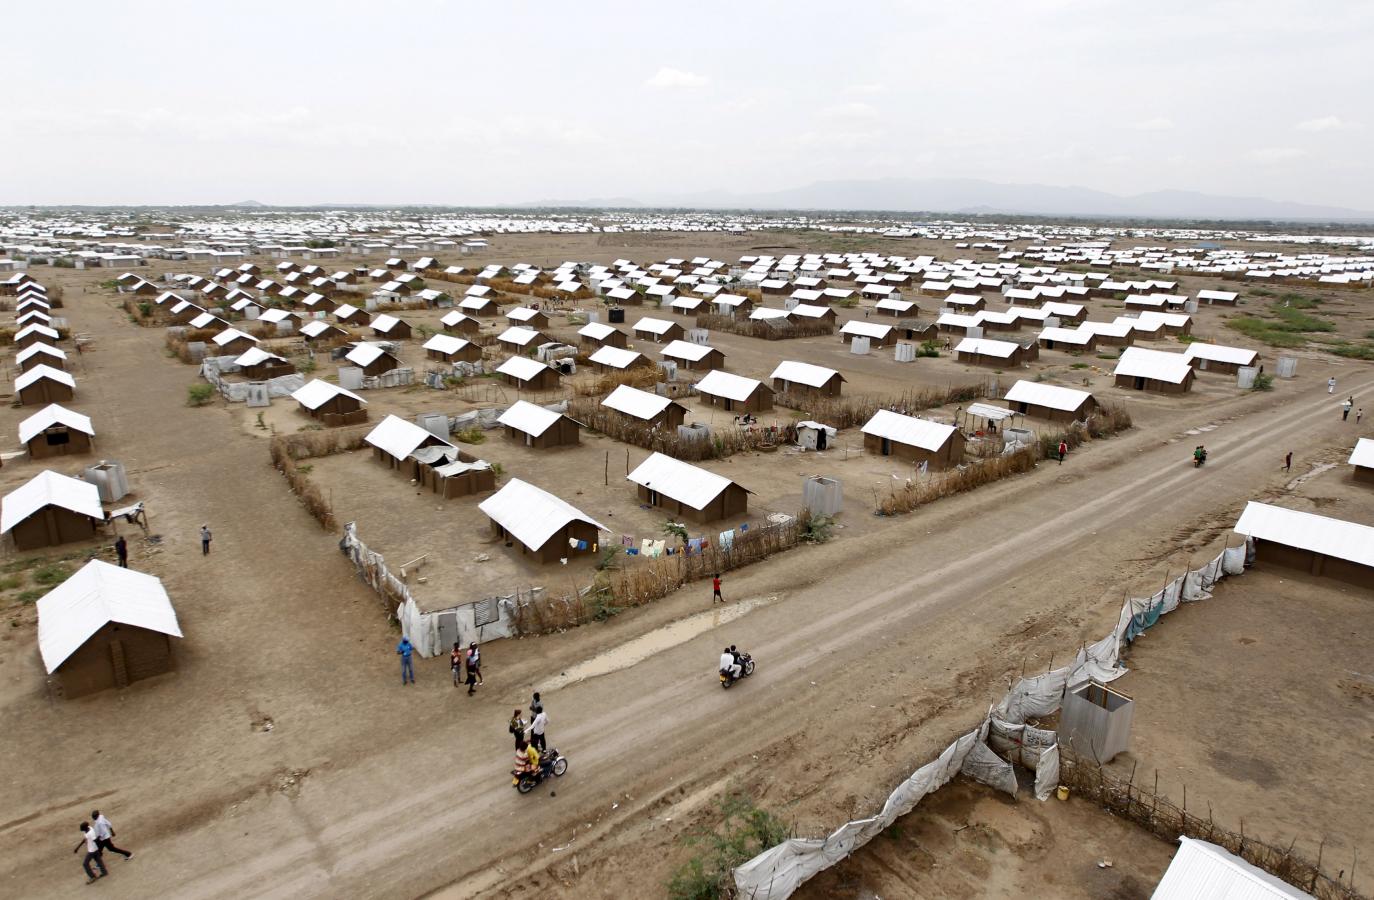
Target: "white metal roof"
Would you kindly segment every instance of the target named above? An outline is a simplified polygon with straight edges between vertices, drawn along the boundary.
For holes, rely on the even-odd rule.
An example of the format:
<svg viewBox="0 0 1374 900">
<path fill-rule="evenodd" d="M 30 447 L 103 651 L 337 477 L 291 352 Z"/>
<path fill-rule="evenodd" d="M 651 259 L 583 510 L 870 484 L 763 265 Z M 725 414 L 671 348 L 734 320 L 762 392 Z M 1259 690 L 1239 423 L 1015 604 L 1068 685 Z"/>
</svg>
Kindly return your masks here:
<svg viewBox="0 0 1374 900">
<path fill-rule="evenodd" d="M 1311 900 L 1311 896 L 1252 865 L 1221 847 L 1204 841 L 1180 836 L 1178 850 L 1150 900 Z"/>
<path fill-rule="evenodd" d="M 526 307 L 516 307 L 509 310 L 505 313 L 505 317 L 512 321 L 521 322 L 527 322 L 543 314 L 538 310 Z"/>
<path fill-rule="evenodd" d="M 111 622 L 155 631 L 177 637 L 183 637 L 174 608 L 159 578 L 99 560 L 91 560 L 76 573 L 38 600 L 38 644 L 47 671 L 50 675 L 100 629 Z"/>
<path fill-rule="evenodd" d="M 1045 327 L 1039 334 L 1039 339 L 1066 343 L 1086 345 L 1095 335 L 1090 331 L 1058 327 Z"/>
<path fill-rule="evenodd" d="M 590 362 L 618 369 L 625 369 L 646 359 L 639 352 L 608 346 L 603 346 L 589 356 Z"/>
<path fill-rule="evenodd" d="M 413 423 L 393 415 L 388 415 L 364 437 L 367 443 L 398 459 L 405 459 L 429 439 L 441 440 L 445 444 L 452 446 L 449 442 L 437 437 L 425 429 Z"/>
<path fill-rule="evenodd" d="M 548 368 L 546 364 L 527 357 L 513 356 L 503 362 L 496 370 L 500 374 L 510 375 L 520 381 L 529 381 Z"/>
<path fill-rule="evenodd" d="M 670 398 L 664 397 L 625 385 L 620 385 L 602 401 L 601 405 L 627 415 L 647 421 L 658 415 L 673 402 Z"/>
<path fill-rule="evenodd" d="M 1237 533 L 1327 555 L 1367 566 L 1374 566 L 1374 527 L 1280 507 L 1253 501 L 1249 501 L 1234 528 Z"/>
<path fill-rule="evenodd" d="M 1359 438 L 1348 461 L 1349 464 L 1361 467 L 1374 468 L 1374 439 Z M 25 440 L 22 436 L 22 424 L 21 427 L 21 442 Z"/>
<path fill-rule="evenodd" d="M 561 418 L 562 414 L 520 399 L 498 417 L 498 423 L 537 437 L 541 435 Z"/>
<path fill-rule="evenodd" d="M 451 354 L 461 350 L 470 343 L 468 340 L 444 334 L 434 334 L 422 345 L 422 349 L 435 351 L 445 354 Z"/>
<path fill-rule="evenodd" d="M 503 331 L 498 337 L 499 341 L 510 343 L 523 347 L 540 338 L 540 333 L 535 330 L 521 326 L 511 326 Z"/>
<path fill-rule="evenodd" d="M 74 389 L 76 383 L 74 378 L 66 372 L 44 364 L 40 364 L 16 376 L 14 380 L 14 388 L 17 393 L 40 380 L 51 379 Z"/>
<path fill-rule="evenodd" d="M 364 405 L 368 402 L 351 391 L 319 379 L 314 379 L 292 393 L 291 397 L 308 409 L 315 410 L 339 394 L 350 397 Z"/>
<path fill-rule="evenodd" d="M 791 315 L 807 318 L 818 319 L 828 315 L 833 315 L 833 310 L 828 306 L 799 303 L 790 310 Z"/>
<path fill-rule="evenodd" d="M 222 347 L 240 338 L 245 338 L 254 343 L 258 343 L 259 339 L 242 331 L 231 327 L 220 332 L 212 337 L 212 342 L 218 346 Z"/>
<path fill-rule="evenodd" d="M 885 298 L 878 301 L 875 307 L 877 310 L 900 312 L 907 312 L 917 305 L 915 302 L 890 298 Z"/>
<path fill-rule="evenodd" d="M 681 461 L 661 453 L 655 452 L 631 472 L 626 478 L 632 482 L 655 491 L 694 509 L 701 510 L 732 484 L 731 480 L 702 468 Z"/>
<path fill-rule="evenodd" d="M 928 420 L 899 414 L 889 410 L 879 409 L 861 429 L 862 433 L 869 434 L 930 451 L 935 451 L 942 447 L 956 430 L 953 425 L 946 425 Z"/>
<path fill-rule="evenodd" d="M 452 328 L 462 324 L 465 320 L 476 322 L 472 317 L 466 315 L 459 310 L 455 309 L 448 312 L 440 319 L 441 324 L 448 328 Z"/>
<path fill-rule="evenodd" d="M 337 319 L 342 320 L 347 320 L 356 314 L 364 312 L 358 308 L 346 303 L 338 305 L 333 312 Z"/>
<path fill-rule="evenodd" d="M 374 362 L 388 351 L 381 344 L 369 342 L 359 342 L 345 355 L 344 359 L 356 366 L 365 367 Z"/>
<path fill-rule="evenodd" d="M 866 322 L 858 320 L 850 320 L 841 329 L 840 333 L 880 339 L 886 337 L 891 330 L 893 326 Z"/>
<path fill-rule="evenodd" d="M 479 504 L 479 509 L 523 544 L 532 549 L 539 549 L 557 532 L 571 522 L 578 521 L 589 523 L 602 531 L 610 531 L 606 527 L 556 496 L 528 482 L 513 478 L 497 492 Z"/>
<path fill-rule="evenodd" d="M 665 333 L 677 323 L 667 320 L 650 317 L 645 317 L 638 320 L 633 327 L 635 331 L 643 331 L 657 335 L 661 335 Z"/>
<path fill-rule="evenodd" d="M 790 311 L 768 307 L 756 307 L 751 310 L 749 317 L 751 320 L 762 321 L 777 319 L 786 319 L 791 315 Z"/>
<path fill-rule="evenodd" d="M 95 432 L 90 418 L 54 403 L 40 410 L 22 421 L 18 426 L 19 442 L 25 444 L 46 429 L 55 425 L 62 425 L 94 437 Z"/>
<path fill-rule="evenodd" d="M 714 348 L 681 340 L 673 340 L 662 348 L 661 355 L 665 357 L 697 362 L 703 359 L 712 352 Z"/>
<path fill-rule="evenodd" d="M 54 505 L 103 521 L 105 517 L 100 501 L 98 489 L 95 484 L 83 481 L 48 470 L 44 470 L 0 500 L 0 533 L 5 533 L 37 511 L 49 505 Z"/>
<path fill-rule="evenodd" d="M 603 340 L 618 330 L 613 327 L 605 323 L 593 322 L 585 325 L 577 331 L 578 335 L 584 337 L 594 340 Z"/>
<path fill-rule="evenodd" d="M 965 337 L 954 347 L 956 354 L 964 352 L 1009 359 L 1019 346 L 1017 343 L 981 338 L 969 338 Z"/>
<path fill-rule="evenodd" d="M 824 386 L 828 381 L 839 373 L 835 370 L 802 362 L 788 360 L 780 362 L 769 376 L 770 380 L 781 379 L 785 381 L 818 388 Z M 841 381 L 845 380 L 841 374 Z"/>
<path fill-rule="evenodd" d="M 19 351 L 16 355 L 16 363 L 21 365 L 30 358 L 36 355 L 41 354 L 58 359 L 66 360 L 66 356 L 65 352 L 59 349 L 43 343 L 35 343 Z"/>
<path fill-rule="evenodd" d="M 758 380 L 747 378 L 718 370 L 712 370 L 696 384 L 699 393 L 723 397 L 738 402 L 746 400 L 762 383 Z M 764 389 L 771 393 L 771 389 L 764 385 Z"/>
<path fill-rule="evenodd" d="M 1188 357 L 1183 354 L 1159 351 L 1136 347 L 1128 347 L 1123 351 L 1114 371 L 1114 375 L 1125 375 L 1129 377 L 1139 377 L 1175 383 L 1182 383 L 1192 370 Z"/>
<path fill-rule="evenodd" d="M 233 361 L 235 364 L 241 366 L 253 366 L 269 360 L 277 360 L 283 362 L 287 361 L 284 357 L 267 351 L 259 347 L 255 346 L 246 351 Z"/>
<path fill-rule="evenodd" d="M 1239 296 L 1237 292 L 1222 291 L 1218 290 L 1205 289 L 1197 291 L 1197 298 L 1202 300 L 1227 301 L 1227 302 L 1236 300 Z"/>
<path fill-rule="evenodd" d="M 1258 354 L 1254 350 L 1229 346 L 1198 342 L 1194 342 L 1187 345 L 1183 354 L 1188 359 L 1201 358 L 1209 361 L 1236 364 L 1246 366 L 1253 363 Z"/>
<path fill-rule="evenodd" d="M 37 323 L 33 323 L 24 327 L 14 335 L 13 341 L 17 342 L 25 338 L 31 334 L 37 334 L 55 341 L 59 339 L 59 332 L 45 325 Z"/>
<path fill-rule="evenodd" d="M 402 323 L 402 320 L 394 316 L 385 314 L 381 314 L 372 319 L 370 324 L 374 331 L 382 333 L 388 333 Z"/>
<path fill-rule="evenodd" d="M 1053 409 L 1071 412 L 1077 411 L 1086 402 L 1092 399 L 1092 395 L 1088 392 L 1054 385 L 1023 380 L 1018 380 L 1006 394 L 1004 399 L 1009 402 L 1022 402 Z"/>
<path fill-rule="evenodd" d="M 312 320 L 303 324 L 299 330 L 302 335 L 309 337 L 316 337 L 331 329 L 334 329 L 338 327 L 322 320 Z"/>
</svg>

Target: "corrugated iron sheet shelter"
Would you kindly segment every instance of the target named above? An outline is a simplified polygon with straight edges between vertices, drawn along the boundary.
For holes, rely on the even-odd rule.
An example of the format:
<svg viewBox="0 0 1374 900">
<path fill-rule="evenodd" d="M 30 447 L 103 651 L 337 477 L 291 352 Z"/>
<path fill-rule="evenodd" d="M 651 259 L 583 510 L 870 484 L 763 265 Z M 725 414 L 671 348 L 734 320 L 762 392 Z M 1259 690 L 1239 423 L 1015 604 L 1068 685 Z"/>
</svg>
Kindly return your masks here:
<svg viewBox="0 0 1374 900">
<path fill-rule="evenodd" d="M 1245 861 L 1219 846 L 1201 840 L 1179 836 L 1179 848 L 1160 882 L 1151 896 L 1151 900 L 1312 900 L 1311 896 Z"/>
<path fill-rule="evenodd" d="M 703 400 L 710 405 L 722 407 L 726 412 L 749 413 L 765 411 L 773 408 L 773 390 L 767 385 L 760 381 L 716 370 L 709 373 L 697 383 L 696 387 Z"/>
<path fill-rule="evenodd" d="M 72 698 L 128 684 L 173 670 L 172 638 L 183 636 L 172 604 L 159 578 L 94 559 L 38 601 L 38 644 L 47 673 L 56 677 L 66 697 Z"/>
<path fill-rule="evenodd" d="M 1253 539 L 1257 564 L 1271 564 L 1301 570 L 1313 575 L 1329 577 L 1364 588 L 1374 588 L 1374 527 L 1257 502 L 1249 501 L 1234 528 L 1235 532 Z"/>
<path fill-rule="evenodd" d="M 1088 392 L 1044 383 L 1019 380 L 1007 392 L 1004 398 L 1008 408 L 1023 415 L 1064 423 L 1083 420 L 1096 409 L 1097 403 L 1093 395 Z"/>
<path fill-rule="evenodd" d="M 519 548 L 522 554 L 532 556 L 539 563 L 548 564 L 581 552 L 594 552 L 598 544 L 598 533 L 609 529 L 556 496 L 534 485 L 519 479 L 512 479 L 493 495 L 480 503 L 479 508 L 489 519 L 493 532 Z"/>
<path fill-rule="evenodd" d="M 92 449 L 95 432 L 90 418 L 67 409 L 57 404 L 51 404 L 30 416 L 21 422 L 18 429 L 20 442 L 28 451 L 30 458 L 38 459 L 61 455 L 71 455 L 89 453 Z"/>
<path fill-rule="evenodd" d="M 687 518 L 697 522 L 705 522 L 744 515 L 747 511 L 748 491 L 731 480 L 703 468 L 686 463 L 656 451 L 626 477 L 636 485 L 639 499 L 649 505 L 663 509 L 673 515 Z"/>
<path fill-rule="evenodd" d="M 865 451 L 879 455 L 899 457 L 918 465 L 923 463 L 934 471 L 956 466 L 963 459 L 965 439 L 961 432 L 953 426 L 896 413 L 889 410 L 878 410 L 862 428 Z"/>
<path fill-rule="evenodd" d="M 330 427 L 358 424 L 367 421 L 366 401 L 356 394 L 338 386 L 315 378 L 290 395 L 299 403 L 302 411 Z"/>
<path fill-rule="evenodd" d="M 546 449 L 557 446 L 571 446 L 579 443 L 581 425 L 566 415 L 520 399 L 500 415 L 496 421 L 504 428 L 507 438 L 535 449 Z"/>
<path fill-rule="evenodd" d="M 105 521 L 97 485 L 46 470 L 9 493 L 0 502 L 0 533 L 11 533 L 17 550 L 28 550 L 88 539 L 94 536 L 97 526 Z"/>
</svg>

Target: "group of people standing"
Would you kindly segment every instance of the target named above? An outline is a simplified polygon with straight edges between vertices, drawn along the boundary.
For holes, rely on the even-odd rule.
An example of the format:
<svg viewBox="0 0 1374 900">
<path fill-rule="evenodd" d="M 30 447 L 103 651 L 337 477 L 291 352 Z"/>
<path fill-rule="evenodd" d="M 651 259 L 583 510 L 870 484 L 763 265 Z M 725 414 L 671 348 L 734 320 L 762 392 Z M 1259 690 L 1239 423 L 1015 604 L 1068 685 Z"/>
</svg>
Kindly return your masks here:
<svg viewBox="0 0 1374 900">
<path fill-rule="evenodd" d="M 477 642 L 471 642 L 466 652 L 462 650 L 459 642 L 454 642 L 451 653 L 450 664 L 454 687 L 456 688 L 465 683 L 468 688 L 467 692 L 469 696 L 475 693 L 476 686 L 482 682 L 480 651 Z M 463 670 L 466 665 L 466 677 L 463 676 Z"/>
</svg>

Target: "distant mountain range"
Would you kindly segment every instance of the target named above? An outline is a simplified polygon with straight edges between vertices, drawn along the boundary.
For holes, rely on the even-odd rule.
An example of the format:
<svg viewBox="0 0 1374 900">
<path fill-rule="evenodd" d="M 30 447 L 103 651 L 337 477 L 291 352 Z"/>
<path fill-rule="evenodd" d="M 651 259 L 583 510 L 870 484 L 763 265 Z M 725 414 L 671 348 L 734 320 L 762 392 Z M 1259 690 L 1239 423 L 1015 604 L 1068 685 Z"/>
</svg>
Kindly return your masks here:
<svg viewBox="0 0 1374 900">
<path fill-rule="evenodd" d="M 884 179 L 822 181 L 794 189 L 752 193 L 707 192 L 651 195 L 632 200 L 628 198 L 550 201 L 517 204 L 522 207 L 738 209 L 777 210 L 856 210 L 940 213 L 955 215 L 1030 215 L 1114 218 L 1311 221 L 1374 222 L 1374 212 L 1297 202 L 1166 190 L 1126 196 L 1085 188 L 1030 184 L 1006 184 L 974 179 L 932 179 L 888 178 Z"/>
</svg>

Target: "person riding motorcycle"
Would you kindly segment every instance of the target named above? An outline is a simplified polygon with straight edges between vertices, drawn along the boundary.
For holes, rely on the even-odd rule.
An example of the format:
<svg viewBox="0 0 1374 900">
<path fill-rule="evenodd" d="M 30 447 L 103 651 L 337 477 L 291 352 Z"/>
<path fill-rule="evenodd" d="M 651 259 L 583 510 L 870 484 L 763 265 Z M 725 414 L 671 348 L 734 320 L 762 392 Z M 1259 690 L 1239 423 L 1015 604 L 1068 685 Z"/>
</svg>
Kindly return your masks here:
<svg viewBox="0 0 1374 900">
<path fill-rule="evenodd" d="M 1199 466 L 1205 462 L 1207 457 L 1207 451 L 1203 445 L 1198 445 L 1195 449 L 1193 454 L 1195 466 Z"/>
<path fill-rule="evenodd" d="M 513 777 L 512 784 L 518 784 L 521 775 L 536 775 L 539 770 L 539 762 L 540 758 L 537 749 L 522 740 L 517 746 L 515 753 L 515 769 L 512 773 Z"/>
<path fill-rule="evenodd" d="M 732 679 L 737 679 L 740 677 L 742 670 L 733 647 L 726 647 L 723 651 L 719 662 L 720 672 L 727 675 Z"/>
</svg>

